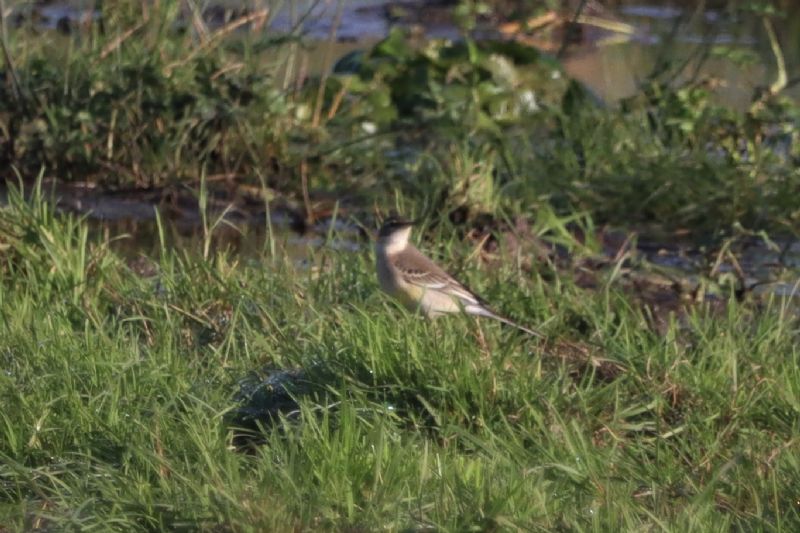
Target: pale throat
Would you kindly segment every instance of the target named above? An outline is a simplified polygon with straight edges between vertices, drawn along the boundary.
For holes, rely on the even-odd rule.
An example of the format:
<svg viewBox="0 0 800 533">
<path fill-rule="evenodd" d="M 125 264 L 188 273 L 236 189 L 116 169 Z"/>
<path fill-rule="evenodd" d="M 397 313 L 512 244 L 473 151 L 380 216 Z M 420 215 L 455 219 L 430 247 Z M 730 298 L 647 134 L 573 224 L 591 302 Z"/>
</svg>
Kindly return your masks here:
<svg viewBox="0 0 800 533">
<path fill-rule="evenodd" d="M 410 228 L 407 230 L 403 230 L 396 232 L 391 235 L 379 239 L 377 245 L 382 252 L 388 255 L 392 255 L 401 252 L 407 247 L 410 234 Z"/>
</svg>

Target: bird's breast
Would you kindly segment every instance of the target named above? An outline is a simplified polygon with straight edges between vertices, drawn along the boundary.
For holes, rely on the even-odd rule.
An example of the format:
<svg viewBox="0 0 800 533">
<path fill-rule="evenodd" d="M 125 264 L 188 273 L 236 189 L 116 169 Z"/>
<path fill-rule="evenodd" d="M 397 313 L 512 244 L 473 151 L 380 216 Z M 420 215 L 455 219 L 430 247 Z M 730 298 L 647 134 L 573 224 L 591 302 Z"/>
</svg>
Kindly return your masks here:
<svg viewBox="0 0 800 533">
<path fill-rule="evenodd" d="M 396 299 L 408 309 L 414 311 L 418 310 L 420 302 L 424 293 L 424 289 L 415 285 L 410 284 L 404 281 L 396 268 L 392 266 L 390 261 L 386 254 L 378 253 L 376 263 L 377 277 L 382 290 Z"/>
</svg>

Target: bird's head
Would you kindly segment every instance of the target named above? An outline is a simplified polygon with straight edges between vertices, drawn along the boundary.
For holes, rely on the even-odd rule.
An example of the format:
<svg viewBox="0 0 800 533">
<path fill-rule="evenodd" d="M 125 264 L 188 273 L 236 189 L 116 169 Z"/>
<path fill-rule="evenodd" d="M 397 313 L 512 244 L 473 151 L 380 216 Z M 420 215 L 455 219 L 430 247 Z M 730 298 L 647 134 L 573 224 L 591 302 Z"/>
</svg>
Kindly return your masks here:
<svg viewBox="0 0 800 533">
<path fill-rule="evenodd" d="M 416 221 L 410 221 L 404 218 L 397 216 L 389 216 L 383 223 L 378 233 L 378 244 L 385 247 L 387 251 L 392 249 L 399 250 L 405 247 L 409 240 L 411 231 Z"/>
</svg>

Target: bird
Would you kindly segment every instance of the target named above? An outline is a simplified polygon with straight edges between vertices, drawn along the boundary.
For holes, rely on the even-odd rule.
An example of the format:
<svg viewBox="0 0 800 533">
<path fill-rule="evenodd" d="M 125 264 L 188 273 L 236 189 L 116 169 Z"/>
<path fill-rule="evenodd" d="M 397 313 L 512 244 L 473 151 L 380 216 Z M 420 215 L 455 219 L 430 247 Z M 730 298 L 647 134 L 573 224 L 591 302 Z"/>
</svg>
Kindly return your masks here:
<svg viewBox="0 0 800 533">
<path fill-rule="evenodd" d="M 417 221 L 410 221 L 398 216 L 391 216 L 384 221 L 378 233 L 375 248 L 377 277 L 382 290 L 396 299 L 410 311 L 419 312 L 430 318 L 448 314 L 463 312 L 472 315 L 494 319 L 536 337 L 546 339 L 545 334 L 518 324 L 492 310 L 488 303 L 419 251 L 410 241 L 411 231 Z"/>
</svg>

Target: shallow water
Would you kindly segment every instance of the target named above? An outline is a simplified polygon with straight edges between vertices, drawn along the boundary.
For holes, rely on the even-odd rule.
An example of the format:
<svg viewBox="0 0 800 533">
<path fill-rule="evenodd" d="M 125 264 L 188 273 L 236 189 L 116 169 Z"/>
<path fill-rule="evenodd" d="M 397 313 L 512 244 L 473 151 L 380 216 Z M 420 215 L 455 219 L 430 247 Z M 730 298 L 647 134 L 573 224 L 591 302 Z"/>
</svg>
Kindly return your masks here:
<svg viewBox="0 0 800 533">
<path fill-rule="evenodd" d="M 617 8 L 605 8 L 599 3 L 590 3 L 584 14 L 598 22 L 583 24 L 580 42 L 569 46 L 561 59 L 567 74 L 581 81 L 609 102 L 634 94 L 640 81 L 654 68 L 662 51 L 668 50 L 672 57 L 683 57 L 709 50 L 711 54 L 700 62 L 693 61 L 675 78 L 679 81 L 695 76 L 717 78 L 721 82 L 716 92 L 723 103 L 743 109 L 748 105 L 757 87 L 769 85 L 776 76 L 775 59 L 761 19 L 756 15 L 733 18 L 724 8 L 698 11 L 694 2 L 651 2 L 635 0 L 616 2 Z M 261 31 L 301 34 L 312 44 L 309 63 L 312 69 L 319 69 L 323 63 L 314 51 L 313 42 L 322 42 L 321 51 L 327 51 L 332 30 L 335 35 L 334 56 L 338 57 L 360 46 L 367 46 L 384 37 L 393 25 L 405 26 L 428 38 L 459 39 L 460 32 L 452 16 L 452 7 L 438 3 L 388 0 L 297 0 L 292 2 L 223 0 L 205 3 L 205 21 L 211 27 L 221 26 L 233 15 L 261 9 L 268 10 L 270 23 Z M 10 2 L 11 21 L 31 20 L 37 27 L 69 29 L 93 19 L 93 0 L 68 0 L 39 3 Z M 800 3 L 787 3 L 789 11 L 784 16 L 771 19 L 783 51 L 789 76 L 800 71 Z M 541 31 L 531 35 L 518 35 L 519 39 L 554 53 L 561 48 L 561 35 L 557 32 Z M 507 38 L 496 22 L 480 22 L 475 31 L 476 37 Z M 751 52 L 750 63 L 740 64 L 722 54 L 727 47 Z M 787 92 L 794 97 L 800 97 L 800 83 Z M 607 23 L 615 24 L 613 30 L 602 26 Z"/>
</svg>

